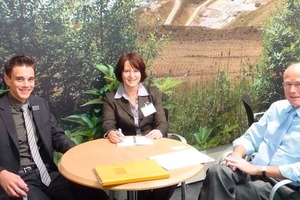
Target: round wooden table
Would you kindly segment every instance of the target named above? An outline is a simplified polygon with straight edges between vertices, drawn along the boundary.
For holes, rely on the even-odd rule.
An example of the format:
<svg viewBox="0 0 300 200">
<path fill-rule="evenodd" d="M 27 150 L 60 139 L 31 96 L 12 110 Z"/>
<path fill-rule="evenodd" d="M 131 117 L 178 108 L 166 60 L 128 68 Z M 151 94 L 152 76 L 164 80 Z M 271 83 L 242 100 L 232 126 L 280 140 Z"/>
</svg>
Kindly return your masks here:
<svg viewBox="0 0 300 200">
<path fill-rule="evenodd" d="M 179 151 L 175 149 L 195 149 L 192 146 L 173 139 L 162 138 L 154 141 L 154 145 L 142 146 L 134 146 L 120 147 L 115 144 L 113 144 L 107 139 L 99 139 L 81 144 L 71 149 L 64 154 L 58 164 L 58 168 L 62 175 L 68 179 L 79 184 L 95 188 L 101 188 L 111 190 L 122 190 L 133 191 L 160 188 L 173 185 L 183 182 L 199 173 L 203 168 L 205 164 L 199 164 L 192 166 L 167 171 L 170 173 L 170 177 L 166 179 L 155 180 L 123 184 L 106 187 L 102 187 L 96 176 L 94 169 L 95 166 L 101 164 L 108 164 L 121 163 L 142 160 L 151 156 Z"/>
</svg>

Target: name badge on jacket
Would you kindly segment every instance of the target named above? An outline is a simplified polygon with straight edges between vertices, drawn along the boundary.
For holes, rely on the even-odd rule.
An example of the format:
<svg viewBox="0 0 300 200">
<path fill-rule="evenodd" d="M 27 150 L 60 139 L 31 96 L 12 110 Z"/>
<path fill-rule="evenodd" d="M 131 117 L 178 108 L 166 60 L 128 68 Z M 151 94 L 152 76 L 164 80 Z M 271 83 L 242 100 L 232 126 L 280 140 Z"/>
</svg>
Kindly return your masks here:
<svg viewBox="0 0 300 200">
<path fill-rule="evenodd" d="M 145 106 L 141 107 L 141 110 L 144 116 L 145 117 L 146 117 L 156 112 L 156 110 L 153 104 L 154 103 L 146 103 Z"/>
</svg>

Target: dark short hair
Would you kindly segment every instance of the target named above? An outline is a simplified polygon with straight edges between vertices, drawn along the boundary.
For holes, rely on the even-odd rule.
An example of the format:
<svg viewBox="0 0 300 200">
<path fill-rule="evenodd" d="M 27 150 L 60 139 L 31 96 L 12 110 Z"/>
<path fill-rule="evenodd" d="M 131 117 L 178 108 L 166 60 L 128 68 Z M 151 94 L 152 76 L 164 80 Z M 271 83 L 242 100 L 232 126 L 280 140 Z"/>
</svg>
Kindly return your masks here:
<svg viewBox="0 0 300 200">
<path fill-rule="evenodd" d="M 34 69 L 34 74 L 36 71 L 35 61 L 32 59 L 24 55 L 18 55 L 20 56 L 15 56 L 13 57 L 5 64 L 4 69 L 4 73 L 9 77 L 11 77 L 11 75 L 13 68 L 17 66 L 21 66 L 25 65 Z"/>
<path fill-rule="evenodd" d="M 143 60 L 138 53 L 134 52 L 130 52 L 128 53 L 123 53 L 120 57 L 116 65 L 115 72 L 116 77 L 118 81 L 123 82 L 122 77 L 122 73 L 124 69 L 124 65 L 126 61 L 129 61 L 130 65 L 134 68 L 139 70 L 141 74 L 141 82 L 143 82 L 147 77 L 145 64 Z"/>
</svg>

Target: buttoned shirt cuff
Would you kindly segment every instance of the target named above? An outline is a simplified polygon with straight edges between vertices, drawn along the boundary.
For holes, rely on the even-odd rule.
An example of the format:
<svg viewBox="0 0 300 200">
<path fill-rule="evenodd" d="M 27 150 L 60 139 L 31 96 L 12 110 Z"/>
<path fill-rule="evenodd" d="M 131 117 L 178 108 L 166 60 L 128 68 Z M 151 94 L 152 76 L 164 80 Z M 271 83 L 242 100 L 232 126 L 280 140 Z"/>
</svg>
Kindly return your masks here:
<svg viewBox="0 0 300 200">
<path fill-rule="evenodd" d="M 279 170 L 283 177 L 284 177 L 293 181 L 294 183 L 292 184 L 297 183 L 294 185 L 300 185 L 300 180 L 299 176 L 296 175 L 300 173 L 299 171 L 300 169 L 296 165 L 298 164 L 295 163 L 291 164 L 278 166 Z"/>
<path fill-rule="evenodd" d="M 250 141 L 244 137 L 242 135 L 241 137 L 236 139 L 236 140 L 233 141 L 233 147 L 237 146 L 238 145 L 239 145 L 243 146 L 246 152 L 246 155 L 250 155 L 254 153 L 255 151 Z"/>
</svg>

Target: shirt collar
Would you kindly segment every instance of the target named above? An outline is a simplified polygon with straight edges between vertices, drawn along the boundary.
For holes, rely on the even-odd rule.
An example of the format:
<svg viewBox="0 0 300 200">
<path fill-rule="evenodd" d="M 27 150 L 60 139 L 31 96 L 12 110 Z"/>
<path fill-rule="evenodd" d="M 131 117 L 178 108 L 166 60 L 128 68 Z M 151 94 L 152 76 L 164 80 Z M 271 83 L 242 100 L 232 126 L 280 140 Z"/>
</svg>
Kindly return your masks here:
<svg viewBox="0 0 300 200">
<path fill-rule="evenodd" d="M 21 109 L 21 107 L 24 103 L 21 102 L 14 97 L 9 93 L 8 92 L 8 96 L 7 94 L 9 103 L 15 110 L 20 111 Z M 26 103 L 29 104 L 28 99 L 25 103 L 26 105 Z"/>
<path fill-rule="evenodd" d="M 299 108 L 295 110 L 299 118 L 300 114 L 300 108 Z"/>
<path fill-rule="evenodd" d="M 300 108 L 294 109 L 294 108 L 290 103 L 287 108 L 286 108 L 284 113 L 289 113 L 292 111 L 290 110 L 295 110 L 295 113 L 296 111 L 298 118 L 300 115 Z"/>
<path fill-rule="evenodd" d="M 125 98 L 127 96 L 125 92 L 123 84 L 119 84 L 121 85 L 119 86 L 114 97 L 115 99 L 119 99 L 123 97 Z M 149 96 L 149 95 L 145 87 L 142 83 L 139 83 L 138 92 L 138 96 Z"/>
</svg>

